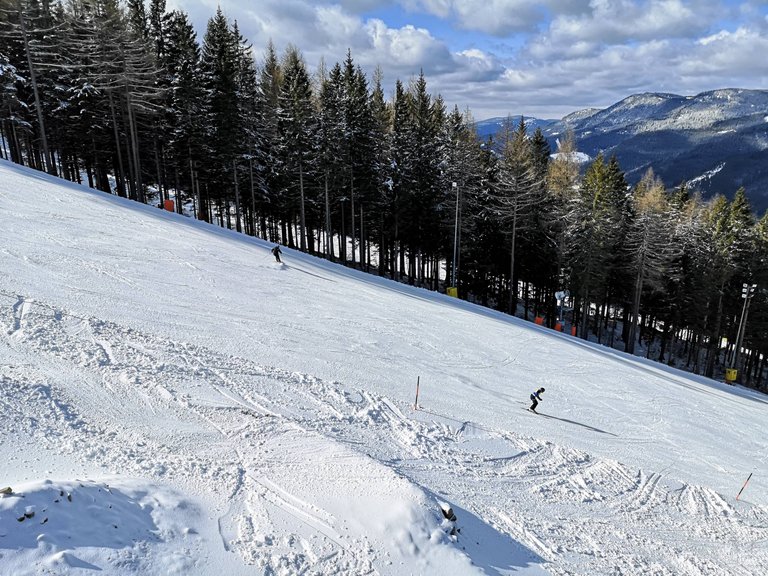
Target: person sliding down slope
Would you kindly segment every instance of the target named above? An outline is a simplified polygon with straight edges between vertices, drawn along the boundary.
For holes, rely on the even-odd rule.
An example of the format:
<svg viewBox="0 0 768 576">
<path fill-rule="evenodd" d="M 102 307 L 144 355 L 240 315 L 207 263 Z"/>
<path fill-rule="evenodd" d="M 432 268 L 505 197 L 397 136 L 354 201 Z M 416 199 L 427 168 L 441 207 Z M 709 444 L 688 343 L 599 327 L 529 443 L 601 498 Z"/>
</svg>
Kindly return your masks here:
<svg viewBox="0 0 768 576">
<path fill-rule="evenodd" d="M 529 409 L 535 413 L 539 401 L 543 401 L 541 394 L 545 392 L 545 388 L 541 387 L 529 396 L 532 402 L 532 404 Z"/>
<path fill-rule="evenodd" d="M 276 262 L 281 263 L 281 257 L 280 259 L 281 251 L 279 245 L 276 245 L 271 251 L 274 256 L 276 260 Z"/>
</svg>

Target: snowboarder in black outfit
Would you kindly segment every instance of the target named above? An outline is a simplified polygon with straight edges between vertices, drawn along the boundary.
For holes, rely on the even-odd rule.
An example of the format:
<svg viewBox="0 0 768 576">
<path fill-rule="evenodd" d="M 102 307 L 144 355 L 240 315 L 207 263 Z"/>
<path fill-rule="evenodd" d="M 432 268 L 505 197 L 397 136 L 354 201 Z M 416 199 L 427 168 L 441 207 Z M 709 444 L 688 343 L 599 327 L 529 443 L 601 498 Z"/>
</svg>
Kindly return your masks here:
<svg viewBox="0 0 768 576">
<path fill-rule="evenodd" d="M 545 388 L 541 387 L 529 396 L 532 402 L 532 404 L 529 409 L 530 411 L 536 412 L 536 408 L 539 401 L 542 401 L 541 394 L 545 392 Z"/>
<path fill-rule="evenodd" d="M 279 245 L 276 245 L 271 251 L 274 256 L 275 256 L 276 262 L 281 263 L 281 257 L 280 259 L 281 251 Z"/>
</svg>

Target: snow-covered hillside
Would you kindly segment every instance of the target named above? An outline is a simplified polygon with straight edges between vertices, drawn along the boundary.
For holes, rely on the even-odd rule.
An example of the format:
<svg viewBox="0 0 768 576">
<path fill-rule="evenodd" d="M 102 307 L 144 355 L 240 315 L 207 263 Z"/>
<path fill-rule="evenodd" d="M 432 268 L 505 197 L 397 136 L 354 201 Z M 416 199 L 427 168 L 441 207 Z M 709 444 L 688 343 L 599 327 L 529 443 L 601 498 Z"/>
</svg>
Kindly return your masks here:
<svg viewBox="0 0 768 576">
<path fill-rule="evenodd" d="M 589 109 L 573 113 L 561 120 L 561 124 L 571 126 L 579 132 L 592 131 L 605 133 L 617 130 L 626 134 L 671 130 L 710 130 L 717 131 L 717 124 L 725 120 L 749 118 L 765 112 L 768 108 L 768 92 L 760 90 L 722 89 L 702 93 L 695 96 L 683 96 L 665 93 L 652 93 L 634 94 L 602 110 Z"/>
<path fill-rule="evenodd" d="M 765 426 L 768 398 L 752 391 L 698 378 L 454 299 L 360 273 L 284 248 L 284 265 L 275 264 L 266 242 L 87 189 L 0 161 L 0 462 L 0 487 L 11 491 L 0 497 L 0 574 L 196 574 L 348 574 L 763 575 L 768 564 L 768 491 Z M 545 386 L 540 416 L 526 411 L 529 393 Z M 752 478 L 738 501 L 734 498 L 751 472 Z M 419 409 L 414 409 L 417 378 L 420 384 Z M 441 511 L 451 507 L 455 523 Z"/>
<path fill-rule="evenodd" d="M 768 90 L 722 89 L 686 96 L 663 93 L 649 93 L 632 95 L 602 110 L 596 111 L 591 109 L 572 114 L 543 128 L 543 132 L 551 144 L 568 128 L 573 130 L 577 149 L 593 158 L 600 154 L 607 158 L 616 157 L 630 184 L 636 184 L 650 169 L 670 188 L 686 183 L 690 189 L 700 191 L 706 199 L 718 193 L 730 198 L 740 187 L 744 188 L 752 206 L 759 217 L 768 207 L 768 164 L 765 160 L 765 151 L 768 147 L 768 131 L 764 120 L 768 111 Z"/>
</svg>

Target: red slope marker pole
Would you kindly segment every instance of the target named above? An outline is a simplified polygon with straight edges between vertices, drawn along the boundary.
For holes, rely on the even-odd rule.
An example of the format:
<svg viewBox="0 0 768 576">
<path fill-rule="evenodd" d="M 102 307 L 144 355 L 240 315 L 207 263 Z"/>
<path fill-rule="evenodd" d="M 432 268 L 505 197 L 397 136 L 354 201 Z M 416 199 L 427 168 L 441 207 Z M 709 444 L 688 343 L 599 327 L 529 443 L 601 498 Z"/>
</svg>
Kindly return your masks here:
<svg viewBox="0 0 768 576">
<path fill-rule="evenodd" d="M 740 496 L 744 489 L 747 485 L 753 473 L 750 473 L 749 477 L 747 479 L 736 497 L 737 502 L 738 501 Z"/>
<path fill-rule="evenodd" d="M 418 410 L 418 402 L 419 390 L 419 386 L 420 376 L 417 376 L 416 396 L 415 402 L 414 405 L 414 410 Z"/>
</svg>

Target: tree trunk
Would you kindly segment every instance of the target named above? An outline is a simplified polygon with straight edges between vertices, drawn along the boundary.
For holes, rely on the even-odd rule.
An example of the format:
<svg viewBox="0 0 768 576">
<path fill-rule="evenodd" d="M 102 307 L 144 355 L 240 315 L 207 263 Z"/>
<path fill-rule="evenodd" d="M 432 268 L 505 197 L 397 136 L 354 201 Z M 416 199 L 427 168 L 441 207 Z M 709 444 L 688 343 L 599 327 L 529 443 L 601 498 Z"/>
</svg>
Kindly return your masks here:
<svg viewBox="0 0 768 576">
<path fill-rule="evenodd" d="M 512 233 L 510 255 L 510 285 L 508 309 L 508 313 L 514 316 L 516 311 L 516 300 L 517 288 L 515 278 L 515 253 L 516 235 L 517 213 L 517 203 L 515 203 L 515 207 L 513 213 Z"/>
<path fill-rule="evenodd" d="M 325 212 L 325 255 L 327 259 L 333 260 L 333 247 L 332 236 L 331 219 L 329 195 L 328 180 L 328 171 L 326 169 L 324 179 L 324 190 Z"/>
<path fill-rule="evenodd" d="M 241 219 L 241 208 L 240 197 L 237 174 L 237 169 L 236 162 L 237 161 L 233 160 L 233 175 L 235 194 L 235 211 L 236 209 L 235 217 L 236 231 L 240 233 L 242 232 Z"/>
<path fill-rule="evenodd" d="M 705 370 L 705 376 L 712 378 L 714 374 L 714 370 L 719 348 L 720 330 L 721 326 L 723 303 L 723 295 L 725 283 L 724 281 L 720 287 L 718 293 L 718 302 L 714 329 L 711 334 L 708 350 L 709 353 Z"/>
<path fill-rule="evenodd" d="M 255 212 L 256 214 L 255 187 L 253 175 L 253 161 L 252 157 L 249 157 L 249 172 L 250 186 L 251 206 L 249 222 L 250 224 L 250 234 L 253 236 L 257 236 L 256 223 Z"/>
<path fill-rule="evenodd" d="M 350 235 L 351 241 L 351 247 L 350 245 L 352 263 L 354 264 L 355 260 L 355 217 L 354 194 L 354 171 L 352 171 L 350 175 L 350 203 L 351 225 Z"/>
<path fill-rule="evenodd" d="M 304 186 L 303 177 L 303 163 L 300 158 L 299 163 L 300 193 L 300 248 L 304 253 L 307 250 L 306 237 L 305 208 Z"/>
<path fill-rule="evenodd" d="M 166 193 L 161 173 L 160 162 L 158 151 L 157 137 L 153 133 L 153 151 L 155 163 L 157 184 L 158 189 L 160 197 L 159 200 L 159 204 L 161 208 L 164 207 L 164 202 L 166 198 Z"/>
<path fill-rule="evenodd" d="M 141 167 L 138 148 L 138 139 L 135 116 L 130 98 L 130 93 L 127 93 L 126 96 L 127 102 L 126 102 L 128 117 L 130 137 L 131 138 L 134 173 L 135 180 L 136 198 L 140 203 L 146 203 L 146 198 L 144 193 L 141 172 Z"/>
<path fill-rule="evenodd" d="M 32 60 L 26 28 L 23 8 L 20 0 L 17 0 L 17 5 L 20 27 L 29 70 L 30 80 L 33 92 L 40 134 L 41 143 L 43 150 L 43 170 L 52 173 L 52 165 L 49 153 L 42 108 L 37 85 L 35 69 Z"/>
<path fill-rule="evenodd" d="M 635 282 L 633 298 L 633 305 L 629 333 L 625 351 L 628 353 L 633 354 L 635 349 L 635 345 L 637 328 L 637 324 L 641 297 L 644 280 L 644 264 L 645 256 L 643 253 L 639 264 Z"/>
</svg>

